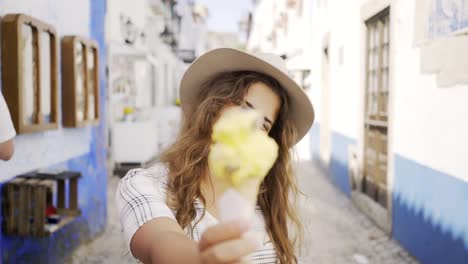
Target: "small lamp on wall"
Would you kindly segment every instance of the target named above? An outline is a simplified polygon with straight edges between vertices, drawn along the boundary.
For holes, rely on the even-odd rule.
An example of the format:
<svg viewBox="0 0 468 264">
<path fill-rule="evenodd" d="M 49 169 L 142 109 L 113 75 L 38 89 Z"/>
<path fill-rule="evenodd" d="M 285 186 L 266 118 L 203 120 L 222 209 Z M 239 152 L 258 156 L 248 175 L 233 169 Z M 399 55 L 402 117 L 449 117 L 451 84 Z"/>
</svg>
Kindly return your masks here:
<svg viewBox="0 0 468 264">
<path fill-rule="evenodd" d="M 98 46 L 96 42 L 92 40 L 77 36 L 67 36 L 62 39 L 61 47 L 62 57 L 62 88 L 63 86 L 62 96 L 63 127 L 80 127 L 91 124 L 97 124 L 99 121 L 99 80 L 98 67 L 99 63 L 98 58 Z"/>
<path fill-rule="evenodd" d="M 57 35 L 55 30 L 52 26 L 27 15 L 19 14 L 8 14 L 3 19 L 1 25 L 2 38 L 1 42 L 2 52 L 2 91 L 9 107 L 14 125 L 18 134 L 35 132 L 54 129 L 58 129 L 58 90 Z"/>
</svg>

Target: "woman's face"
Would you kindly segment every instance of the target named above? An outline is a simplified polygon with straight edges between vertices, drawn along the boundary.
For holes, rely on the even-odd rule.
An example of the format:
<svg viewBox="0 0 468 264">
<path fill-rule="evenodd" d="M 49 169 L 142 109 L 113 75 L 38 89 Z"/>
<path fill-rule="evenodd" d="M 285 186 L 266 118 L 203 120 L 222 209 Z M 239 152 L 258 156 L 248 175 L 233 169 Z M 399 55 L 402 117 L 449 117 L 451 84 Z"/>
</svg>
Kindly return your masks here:
<svg viewBox="0 0 468 264">
<path fill-rule="evenodd" d="M 281 99 L 269 86 L 262 82 L 256 82 L 250 86 L 244 99 L 245 106 L 256 110 L 263 116 L 262 122 L 259 124 L 261 129 L 269 133 L 273 125 L 277 118 L 280 109 Z"/>
</svg>

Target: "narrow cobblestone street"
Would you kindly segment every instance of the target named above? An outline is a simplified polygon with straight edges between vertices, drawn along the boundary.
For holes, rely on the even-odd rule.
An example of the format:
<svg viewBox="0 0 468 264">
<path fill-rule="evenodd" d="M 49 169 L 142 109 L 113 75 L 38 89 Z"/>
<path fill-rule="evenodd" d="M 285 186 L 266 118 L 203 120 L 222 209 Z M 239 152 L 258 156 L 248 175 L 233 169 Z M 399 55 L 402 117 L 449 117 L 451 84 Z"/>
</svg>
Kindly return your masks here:
<svg viewBox="0 0 468 264">
<path fill-rule="evenodd" d="M 302 162 L 298 168 L 299 183 L 306 196 L 300 200 L 300 211 L 305 229 L 303 248 L 300 259 L 301 263 L 321 263 L 325 264 L 334 263 L 340 264 L 349 263 L 364 264 L 368 263 L 387 264 L 403 264 L 417 263 L 411 256 L 394 241 L 390 239 L 353 205 L 343 194 L 333 187 L 326 177 L 315 165 L 309 162 Z M 82 246 L 73 253 L 69 263 L 135 263 L 128 249 L 123 243 L 119 221 L 113 201 L 113 195 L 119 179 L 118 177 L 110 177 L 108 184 L 108 226 L 103 234 L 91 242 Z"/>
<path fill-rule="evenodd" d="M 352 204 L 351 200 L 333 186 L 317 166 L 311 163 L 301 163 L 298 169 L 299 185 L 306 196 L 301 203 L 301 213 L 305 230 L 304 252 L 301 258 L 301 263 L 338 264 L 346 263 L 367 264 L 404 264 L 417 263 L 398 243 L 391 239 Z"/>
</svg>

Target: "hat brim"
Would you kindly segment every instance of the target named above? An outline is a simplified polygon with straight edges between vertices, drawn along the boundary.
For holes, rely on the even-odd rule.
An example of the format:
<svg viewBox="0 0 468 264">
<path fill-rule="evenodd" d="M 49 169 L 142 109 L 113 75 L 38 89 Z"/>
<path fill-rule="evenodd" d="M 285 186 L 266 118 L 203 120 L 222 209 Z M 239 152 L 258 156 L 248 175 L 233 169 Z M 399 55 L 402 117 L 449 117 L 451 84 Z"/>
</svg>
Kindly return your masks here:
<svg viewBox="0 0 468 264">
<path fill-rule="evenodd" d="M 279 82 L 288 95 L 290 103 L 290 108 L 287 114 L 288 118 L 293 121 L 296 128 L 297 136 L 294 145 L 302 139 L 307 133 L 314 121 L 314 109 L 307 95 L 303 90 L 293 79 L 271 64 L 249 53 L 234 49 L 228 48 L 220 48 L 208 52 L 199 57 L 188 67 L 181 80 L 180 93 L 181 106 L 184 113 L 185 114 L 194 112 L 197 104 L 196 99 L 203 83 L 210 78 L 220 73 L 238 71 L 251 71 L 261 73 L 271 77 Z"/>
</svg>

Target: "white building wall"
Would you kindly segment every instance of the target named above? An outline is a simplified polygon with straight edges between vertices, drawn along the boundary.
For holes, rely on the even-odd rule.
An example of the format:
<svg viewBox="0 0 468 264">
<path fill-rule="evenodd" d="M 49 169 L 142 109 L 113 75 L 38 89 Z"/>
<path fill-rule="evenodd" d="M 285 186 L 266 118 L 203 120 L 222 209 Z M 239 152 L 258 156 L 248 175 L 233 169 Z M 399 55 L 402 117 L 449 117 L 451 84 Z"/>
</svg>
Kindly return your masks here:
<svg viewBox="0 0 468 264">
<path fill-rule="evenodd" d="M 311 48 L 312 44 L 312 0 L 302 0 L 302 11 L 298 6 L 291 8 L 287 6 L 287 1 L 283 0 L 263 0 L 258 2 L 253 11 L 253 19 L 252 28 L 247 45 L 247 50 L 272 53 L 287 56 L 286 62 L 292 76 L 299 84 L 303 81 L 299 79 L 298 71 L 311 70 L 313 65 L 312 60 Z M 296 146 L 295 150 L 299 159 L 311 159 L 309 136 L 305 136 Z M 306 90 L 307 95 L 312 95 L 310 90 Z M 314 98 L 313 103 L 315 105 Z"/>
<path fill-rule="evenodd" d="M 5 11 L 7 10 L 8 14 L 17 13 L 21 13 L 33 16 L 48 23 L 53 25 L 57 31 L 58 34 L 76 35 L 89 36 L 90 6 L 89 1 L 54 1 L 50 0 L 34 1 L 26 1 L 4 0 L 0 4 L 1 15 L 5 15 Z"/>
<path fill-rule="evenodd" d="M 322 117 L 325 103 L 322 96 L 325 90 L 322 80 L 323 47 L 329 31 L 330 86 L 331 100 L 330 113 L 332 146 L 330 167 L 332 180 L 344 193 L 350 193 L 348 167 L 351 162 L 347 153 L 350 147 L 356 148 L 361 170 L 363 161 L 366 31 L 365 21 L 390 5 L 390 75 L 388 167 L 387 178 L 389 195 L 388 212 L 374 215 L 374 219 L 423 263 L 441 263 L 440 259 L 434 260 L 434 255 L 447 253 L 455 264 L 464 257 L 457 245 L 461 243 L 468 244 L 467 217 L 462 208 L 466 201 L 466 191 L 468 179 L 468 48 L 468 35 L 461 35 L 468 29 L 431 38 L 430 27 L 448 26 L 444 21 L 439 25 L 434 25 L 433 17 L 447 19 L 447 13 L 455 14 L 452 9 L 468 1 L 434 0 L 355 0 L 351 1 L 329 0 L 315 0 L 312 6 L 312 68 L 310 96 L 316 110 L 316 118 L 320 133 L 326 122 Z M 321 134 L 312 147 L 318 147 L 321 151 L 311 150 L 327 162 L 322 153 Z M 445 14 L 431 14 L 437 3 L 442 3 Z M 356 204 L 364 205 L 365 210 L 376 207 L 362 201 Z"/>
<path fill-rule="evenodd" d="M 461 157 L 468 157 L 468 125 L 466 121 L 468 114 L 468 85 L 459 84 L 451 87 L 439 87 L 435 75 L 424 72 L 421 63 L 430 59 L 421 56 L 421 51 L 429 44 L 414 38 L 422 35 L 423 27 L 414 28 L 419 24 L 416 5 L 417 1 L 365 0 L 344 1 L 336 0 L 304 0 L 304 15 L 302 19 L 293 18 L 288 20 L 289 34 L 284 38 L 278 38 L 276 49 L 269 40 L 269 35 L 273 29 L 274 16 L 283 11 L 285 1 L 260 1 L 254 12 L 254 24 L 248 48 L 280 54 L 292 54 L 302 46 L 307 51 L 300 56 L 305 63 L 295 62 L 311 69 L 311 89 L 307 91 L 315 108 L 317 125 L 322 123 L 322 67 L 323 45 L 326 33 L 329 32 L 330 91 L 331 95 L 330 118 L 332 131 L 338 133 L 356 141 L 359 156 L 362 156 L 363 134 L 365 71 L 365 15 L 374 8 L 377 13 L 380 7 L 391 4 L 391 49 L 390 96 L 389 151 L 459 178 L 468 180 L 468 163 Z M 465 58 L 468 49 L 460 50 L 460 57 Z M 392 174 L 392 157 L 389 159 L 389 175 Z M 310 24 L 306 21 L 311 18 Z"/>
<path fill-rule="evenodd" d="M 121 20 L 122 16 L 130 19 L 136 29 L 142 30 L 144 29 L 147 19 L 150 13 L 150 7 L 147 0 L 134 0 L 130 1 L 124 0 L 107 0 L 107 12 L 108 14 L 106 23 L 107 35 L 111 43 L 116 43 L 123 44 L 124 35 L 122 34 L 121 25 L 122 24 Z M 137 48 L 146 48 L 140 44 L 142 43 L 137 42 Z"/>
<path fill-rule="evenodd" d="M 273 29 L 274 24 L 273 21 L 273 16 L 274 12 L 273 9 L 273 5 L 276 1 L 267 1 L 263 0 L 258 2 L 253 12 L 253 17 L 252 28 L 248 42 L 247 47 L 248 50 L 258 50 L 264 52 L 273 52 L 273 47 L 272 42 L 268 40 L 268 36 Z"/>
<path fill-rule="evenodd" d="M 60 128 L 56 130 L 24 135 L 17 135 L 15 138 L 15 154 L 11 160 L 7 162 L 0 162 L 0 181 L 6 181 L 17 175 L 31 171 L 40 168 L 44 168 L 85 154 L 90 151 L 90 143 L 92 139 L 92 132 L 90 127 L 76 129 L 68 129 Z M 77 0 L 64 2 L 60 1 L 45 0 L 39 1 L 26 1 L 6 0 L 0 2 L 0 16 L 4 16 L 8 14 L 20 13 L 32 16 L 54 26 L 57 31 L 59 39 L 65 35 L 80 35 L 85 37 L 89 37 L 90 6 L 89 1 L 81 1 Z M 61 89 L 59 89 L 59 101 L 61 101 Z"/>
<path fill-rule="evenodd" d="M 181 25 L 179 37 L 179 41 L 178 48 L 182 50 L 194 50 L 196 58 L 207 51 L 206 47 L 208 30 L 206 23 L 206 17 L 200 17 L 207 14 L 203 14 L 197 13 L 196 19 L 194 19 L 193 15 L 195 11 L 194 9 L 198 9 L 205 10 L 205 6 L 190 3 L 190 1 L 178 1 L 176 8 L 178 12 L 181 16 Z"/>
<path fill-rule="evenodd" d="M 468 84 L 461 84 L 451 87 L 438 87 L 435 74 L 421 74 L 421 50 L 424 46 L 414 46 L 415 26 L 414 15 L 416 11 L 415 6 L 415 1 L 396 1 L 394 9 L 398 23 L 393 23 L 394 27 L 391 31 L 395 34 L 393 40 L 394 50 L 394 69 L 395 74 L 394 81 L 394 151 L 404 156 L 468 182 Z M 468 48 L 458 50 L 461 59 L 468 54 Z"/>
<path fill-rule="evenodd" d="M 313 131 L 312 138 L 318 138 L 312 146 L 312 153 L 320 153 L 322 160 L 326 162 L 330 159 L 333 134 L 338 134 L 354 141 L 358 140 L 362 121 L 362 111 L 361 82 L 363 77 L 360 65 L 363 51 L 360 47 L 361 41 L 361 30 L 359 1 L 314 0 L 309 3 L 312 14 L 311 29 L 310 30 L 312 38 L 310 46 L 311 75 L 310 79 L 311 85 L 309 94 L 315 108 L 317 129 Z M 325 58 L 324 51 L 327 47 L 329 68 L 324 70 L 323 65 Z M 328 69 L 328 87 L 324 87 L 324 75 Z M 324 89 L 328 89 L 328 103 L 324 101 L 326 98 Z M 323 135 L 326 131 L 330 131 L 328 136 Z"/>
<path fill-rule="evenodd" d="M 330 42 L 329 48 L 330 68 L 331 108 L 331 124 L 332 130 L 353 139 L 357 139 L 357 133 L 359 125 L 359 113 L 361 112 L 359 108 L 360 96 L 360 79 L 363 71 L 359 68 L 361 55 L 360 50 L 360 22 L 357 2 L 349 1 L 328 1 L 326 8 L 329 12 Z"/>
<path fill-rule="evenodd" d="M 320 124 L 322 120 L 322 103 L 320 99 L 322 95 L 322 91 L 323 87 L 322 82 L 322 78 L 324 69 L 322 67 L 322 59 L 324 40 L 326 37 L 326 33 L 329 32 L 328 18 L 326 9 L 320 6 L 318 1 L 310 1 L 311 17 L 311 40 L 309 53 L 311 54 L 311 71 L 310 80 L 311 88 L 308 94 L 314 106 L 315 114 L 315 123 Z"/>
<path fill-rule="evenodd" d="M 468 157 L 468 122 L 466 122 L 468 114 L 468 85 L 461 84 L 451 87 L 438 87 L 435 74 L 422 73 L 421 62 L 421 48 L 425 47 L 414 45 L 416 32 L 415 23 L 415 1 L 393 1 L 391 8 L 391 60 L 391 85 L 390 148 L 394 152 L 425 165 L 462 179 L 468 180 L 468 164 L 463 157 Z M 333 131 L 357 140 L 358 149 L 362 148 L 363 143 L 364 61 L 365 29 L 361 9 L 367 1 L 338 1 L 329 0 L 328 5 L 328 26 L 325 18 L 319 15 L 326 11 L 323 5 L 321 9 L 315 9 L 313 25 L 313 57 L 311 98 L 316 109 L 316 121 L 321 123 L 321 101 L 322 71 L 321 67 L 322 39 L 328 27 L 330 32 L 329 53 L 330 60 L 331 118 Z M 467 49 L 459 52 L 468 53 Z M 313 7 L 317 7 L 317 0 Z M 342 64 L 339 60 L 342 55 Z"/>
</svg>

